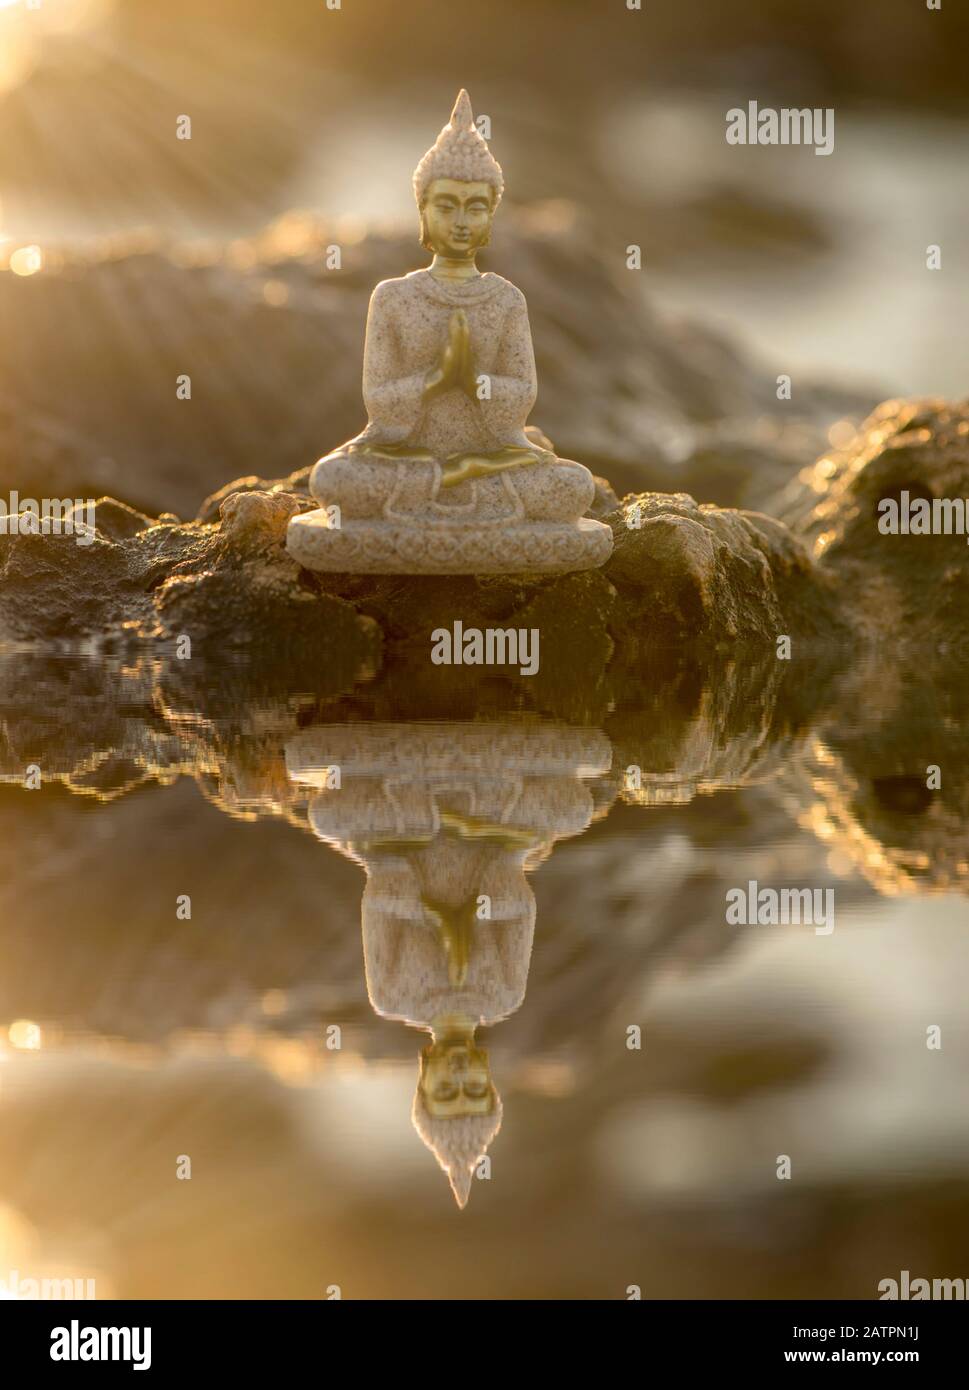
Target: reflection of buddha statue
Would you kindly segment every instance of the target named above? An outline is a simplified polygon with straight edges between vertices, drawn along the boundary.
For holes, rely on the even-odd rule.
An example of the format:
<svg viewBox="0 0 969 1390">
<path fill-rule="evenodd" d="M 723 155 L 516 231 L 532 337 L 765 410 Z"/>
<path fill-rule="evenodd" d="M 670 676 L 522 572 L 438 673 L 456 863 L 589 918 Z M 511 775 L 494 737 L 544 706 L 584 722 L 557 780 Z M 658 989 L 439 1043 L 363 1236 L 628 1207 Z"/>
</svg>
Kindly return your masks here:
<svg viewBox="0 0 969 1390">
<path fill-rule="evenodd" d="M 557 459 L 538 432 L 525 426 L 538 390 L 526 302 L 518 288 L 496 274 L 477 271 L 476 251 L 486 244 L 503 187 L 502 173 L 474 124 L 467 92 L 461 91 L 450 120 L 414 172 L 414 185 L 421 216 L 422 243 L 435 254 L 430 267 L 378 284 L 370 302 L 366 337 L 363 391 L 369 422 L 364 432 L 316 463 L 309 485 L 324 509 L 293 517 L 286 540 L 291 554 L 307 568 L 345 572 L 436 573 L 561 572 L 600 566 L 613 548 L 610 527 L 582 516 L 595 496 L 592 476 L 582 464 Z"/>
<path fill-rule="evenodd" d="M 519 1009 L 525 994 L 535 921 L 535 902 L 524 872 L 539 862 L 555 839 L 582 833 L 593 817 L 593 798 L 581 779 L 608 772 L 612 749 L 602 733 L 559 726 L 479 725 L 343 725 L 306 729 L 287 744 L 287 768 L 294 781 L 323 789 L 333 778 L 325 769 L 340 768 L 340 787 L 320 791 L 309 807 L 315 833 L 365 865 L 368 877 L 362 907 L 365 964 L 370 1001 L 378 1014 L 429 1030 L 434 1041 L 422 1052 L 413 1124 L 449 1176 L 459 1206 L 467 1202 L 475 1166 L 500 1127 L 502 1111 L 486 1051 L 475 1043 L 475 1029 L 497 1023 Z"/>
</svg>

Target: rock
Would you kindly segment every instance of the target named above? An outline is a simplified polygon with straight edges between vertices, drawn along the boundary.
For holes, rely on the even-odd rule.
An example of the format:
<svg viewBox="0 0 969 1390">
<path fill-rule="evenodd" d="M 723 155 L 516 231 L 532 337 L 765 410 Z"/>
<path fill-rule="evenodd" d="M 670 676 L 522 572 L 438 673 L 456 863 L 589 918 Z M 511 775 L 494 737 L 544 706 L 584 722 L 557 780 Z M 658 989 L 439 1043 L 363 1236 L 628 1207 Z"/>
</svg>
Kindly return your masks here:
<svg viewBox="0 0 969 1390">
<path fill-rule="evenodd" d="M 144 567 L 134 563 L 126 547 L 97 535 L 90 544 L 79 545 L 73 535 L 36 535 L 0 538 L 0 634 L 8 640 L 31 642 L 71 641 L 132 622 L 146 615 L 150 604 L 144 593 Z"/>
<path fill-rule="evenodd" d="M 249 492 L 229 496 L 222 504 L 222 526 L 217 530 L 195 526 L 182 528 L 183 532 L 203 535 L 202 552 L 174 566 L 156 589 L 153 608 L 156 627 L 146 631 L 146 636 L 172 638 L 188 634 L 196 654 L 199 646 L 214 657 L 227 648 L 240 648 L 276 668 L 281 678 L 289 661 L 309 657 L 329 666 L 338 687 L 373 669 L 379 650 L 379 634 L 374 623 L 339 598 L 319 592 L 285 552 L 286 527 L 299 502 L 284 494 Z"/>
<path fill-rule="evenodd" d="M 607 703 L 604 693 L 607 669 L 615 648 L 610 633 L 616 590 L 599 569 L 566 576 L 541 588 L 525 605 L 510 617 L 506 626 L 539 631 L 541 639 L 541 659 L 538 671 L 527 683 L 534 686 L 532 695 L 546 711 L 562 719 L 581 720 L 594 710 L 601 715 Z"/>
<path fill-rule="evenodd" d="M 962 595 L 969 576 L 969 551 L 962 536 L 884 536 L 875 524 L 879 499 L 905 491 L 929 497 L 969 495 L 969 414 L 965 405 L 888 402 L 871 417 L 857 441 L 800 476 L 778 503 L 794 526 L 761 513 L 699 504 L 687 494 L 633 493 L 617 508 L 608 484 L 600 479 L 594 507 L 610 526 L 616 548 L 604 569 L 564 578 L 525 574 L 444 577 L 310 574 L 289 557 L 282 542 L 290 519 L 313 504 L 283 479 L 262 490 L 248 477 L 218 493 L 219 524 L 157 522 L 105 497 L 97 505 L 98 530 L 88 545 L 71 536 L 0 536 L 0 631 L 17 642 L 100 639 L 166 642 L 179 633 L 249 652 L 269 680 L 283 679 L 279 653 L 334 662 L 333 670 L 351 680 L 354 661 L 371 668 L 380 648 L 436 708 L 444 697 L 462 700 L 470 675 L 436 667 L 428 685 L 430 633 L 459 619 L 467 626 L 540 626 L 546 670 L 535 686 L 562 716 L 600 708 L 604 670 L 634 669 L 649 648 L 672 643 L 754 643 L 773 651 L 780 635 L 832 649 L 843 640 L 967 645 L 969 632 Z M 637 507 L 641 525 L 628 525 Z"/>
<path fill-rule="evenodd" d="M 836 583 L 861 635 L 869 641 L 890 640 L 893 645 L 965 647 L 969 642 L 965 595 L 969 584 L 969 547 L 965 534 L 892 535 L 879 531 L 879 504 L 886 498 L 898 502 L 905 491 L 911 499 L 966 499 L 969 511 L 969 403 L 930 400 L 886 401 L 865 421 L 855 438 L 800 473 L 774 501 L 776 512 L 810 548 L 822 574 Z"/>
<path fill-rule="evenodd" d="M 607 517 L 614 531 L 615 549 L 603 572 L 615 585 L 620 597 L 613 620 L 616 630 L 655 640 L 689 637 L 714 641 L 753 639 L 774 643 L 778 635 L 821 631 L 835 636 L 839 628 L 832 599 L 818 579 L 808 551 L 777 522 L 756 513 L 698 505 L 689 495 L 647 493 L 625 497 L 622 508 Z"/>
<path fill-rule="evenodd" d="M 104 538 L 115 541 L 127 539 L 156 524 L 151 518 L 119 501 L 109 497 L 102 497 L 96 501 L 94 509 L 94 523 L 96 531 Z M 86 523 L 88 514 L 86 509 L 84 505 L 72 509 L 72 518 L 77 522 Z"/>
<path fill-rule="evenodd" d="M 540 626 L 548 671 L 581 667 L 587 676 L 607 663 L 613 639 L 634 650 L 641 641 L 754 639 L 773 641 L 780 633 L 838 631 L 838 623 L 808 553 L 779 524 L 757 515 L 698 506 L 688 497 L 647 494 L 606 515 L 616 538 L 616 554 L 604 571 L 557 579 L 526 575 L 452 577 L 310 576 L 286 554 L 283 544 L 289 519 L 301 509 L 301 499 L 286 492 L 231 492 L 221 503 L 221 526 L 157 524 L 113 542 L 98 535 L 91 545 L 81 546 L 71 537 L 7 537 L 0 614 L 9 633 L 22 641 L 114 634 L 158 640 L 182 634 L 237 647 L 315 647 L 330 652 L 345 641 L 344 626 L 376 619 L 388 641 L 426 652 L 432 631 L 460 617 L 466 626 Z M 643 528 L 630 530 L 623 520 L 636 500 L 642 508 Z"/>
<path fill-rule="evenodd" d="M 600 520 L 618 508 L 620 504 L 620 500 L 611 484 L 607 479 L 593 475 L 595 487 L 595 494 L 592 502 L 585 515 Z"/>
<path fill-rule="evenodd" d="M 249 551 L 270 551 L 284 545 L 289 519 L 300 510 L 298 500 L 284 493 L 270 493 L 259 491 L 235 493 L 227 497 L 220 506 L 222 538 L 228 543 Z"/>
<path fill-rule="evenodd" d="M 313 465 L 308 465 L 284 478 L 269 480 L 250 475 L 225 484 L 204 500 L 195 519 L 203 523 L 212 523 L 219 519 L 223 502 L 234 494 L 253 491 L 284 492 L 294 497 L 304 510 L 316 506 L 309 492 L 309 478 Z"/>
<path fill-rule="evenodd" d="M 98 533 L 86 545 L 69 535 L 20 535 L 0 538 L 0 632 L 19 642 L 139 641 L 166 642 L 185 635 L 191 639 L 193 661 L 205 655 L 218 661 L 228 649 L 243 650 L 284 679 L 295 678 L 307 661 L 327 667 L 336 690 L 376 665 L 380 640 L 375 624 L 337 597 L 319 592 L 284 551 L 285 529 L 299 502 L 285 495 L 253 492 L 230 497 L 223 504 L 223 526 L 155 524 L 113 541 Z M 130 530 L 135 523 L 129 509 L 108 500 L 98 504 L 98 511 L 116 531 Z"/>
</svg>

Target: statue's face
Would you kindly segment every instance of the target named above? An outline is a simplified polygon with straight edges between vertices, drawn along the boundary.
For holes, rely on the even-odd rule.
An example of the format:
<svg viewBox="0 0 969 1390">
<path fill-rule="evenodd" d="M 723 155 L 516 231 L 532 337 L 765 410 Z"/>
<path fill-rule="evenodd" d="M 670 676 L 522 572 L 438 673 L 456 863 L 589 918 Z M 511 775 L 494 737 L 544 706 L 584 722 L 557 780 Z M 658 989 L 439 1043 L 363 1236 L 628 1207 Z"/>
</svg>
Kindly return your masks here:
<svg viewBox="0 0 969 1390">
<path fill-rule="evenodd" d="M 428 188 L 423 210 L 423 222 L 427 243 L 436 254 L 456 259 L 469 259 L 488 240 L 493 214 L 493 190 L 488 182 L 466 182 L 441 178 L 433 181 Z"/>
<path fill-rule="evenodd" d="M 491 1113 L 494 1108 L 494 1094 L 486 1051 L 464 1040 L 434 1043 L 423 1052 L 421 1060 L 420 1088 L 427 1111 L 435 1117 Z"/>
</svg>

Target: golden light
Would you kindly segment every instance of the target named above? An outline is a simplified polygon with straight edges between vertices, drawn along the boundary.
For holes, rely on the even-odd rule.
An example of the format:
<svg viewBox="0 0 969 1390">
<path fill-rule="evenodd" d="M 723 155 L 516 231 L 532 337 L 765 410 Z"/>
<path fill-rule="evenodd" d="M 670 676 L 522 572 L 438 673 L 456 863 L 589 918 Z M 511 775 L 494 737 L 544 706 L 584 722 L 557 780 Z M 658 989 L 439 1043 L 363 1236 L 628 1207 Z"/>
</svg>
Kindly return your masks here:
<svg viewBox="0 0 969 1390">
<path fill-rule="evenodd" d="M 0 1299 L 14 1300 L 19 1297 L 18 1289 L 11 1287 L 10 1272 L 20 1270 L 36 1251 L 37 1239 L 35 1230 L 22 1215 L 11 1207 L 0 1203 L 0 1291 Z"/>
<path fill-rule="evenodd" d="M 31 35 L 18 25 L 16 28 L 9 17 L 13 12 L 9 9 L 0 10 L 0 94 L 13 89 L 31 72 L 35 58 L 35 43 Z"/>
<path fill-rule="evenodd" d="M 266 1017 L 278 1017 L 285 1012 L 287 1005 L 286 993 L 278 989 L 270 989 L 261 998 L 261 1010 Z"/>
<path fill-rule="evenodd" d="M 28 78 L 42 58 L 46 40 L 80 35 L 102 24 L 114 6 L 114 0 L 42 0 L 32 5 L 25 0 L 0 0 L 0 93 L 11 91 Z"/>
<path fill-rule="evenodd" d="M 22 1050 L 39 1050 L 42 1044 L 42 1034 L 39 1025 L 29 1020 L 17 1020 L 10 1025 L 8 1031 L 8 1039 L 15 1048 Z"/>
<path fill-rule="evenodd" d="M 44 261 L 43 252 L 37 244 L 19 248 L 10 255 L 9 262 L 9 268 L 15 274 L 22 277 L 30 276 L 40 271 L 43 267 Z"/>
<path fill-rule="evenodd" d="M 66 34 L 74 34 L 90 30 L 104 21 L 114 7 L 114 0 L 42 0 L 35 8 L 37 13 L 43 16 L 44 27 L 51 33 Z"/>
<path fill-rule="evenodd" d="M 833 423 L 828 432 L 828 438 L 831 445 L 838 449 L 846 448 L 855 437 L 857 432 L 855 427 L 850 420 L 843 419 Z"/>
<path fill-rule="evenodd" d="M 289 299 L 289 290 L 285 282 L 275 279 L 270 279 L 263 285 L 263 298 L 265 303 L 272 307 L 282 307 L 286 305 Z"/>
</svg>

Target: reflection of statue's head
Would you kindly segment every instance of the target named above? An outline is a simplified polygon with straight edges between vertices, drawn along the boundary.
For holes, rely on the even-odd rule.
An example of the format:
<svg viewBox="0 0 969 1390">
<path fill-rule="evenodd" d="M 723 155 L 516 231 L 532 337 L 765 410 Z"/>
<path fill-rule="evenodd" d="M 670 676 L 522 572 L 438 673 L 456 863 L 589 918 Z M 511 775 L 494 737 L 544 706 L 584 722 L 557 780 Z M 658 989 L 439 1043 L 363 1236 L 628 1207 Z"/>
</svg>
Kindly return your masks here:
<svg viewBox="0 0 969 1390">
<path fill-rule="evenodd" d="M 425 1144 L 429 1147 L 448 1176 L 458 1205 L 463 1208 L 467 1202 L 475 1166 L 500 1128 L 503 1108 L 491 1078 L 487 1052 L 474 1044 L 473 1030 L 463 1030 L 457 1034 L 437 1039 L 422 1051 L 420 1074 L 412 1115 L 414 1125 Z"/>
<path fill-rule="evenodd" d="M 475 125 L 468 94 L 462 89 L 457 99 L 449 122 L 418 164 L 413 177 L 415 195 L 421 215 L 421 242 L 428 249 L 451 258 L 469 258 L 489 240 L 492 219 L 503 191 L 502 171 Z"/>
<path fill-rule="evenodd" d="M 448 1118 L 459 1115 L 484 1115 L 493 1112 L 496 1095 L 491 1079 L 487 1052 L 474 1044 L 473 1035 L 444 1038 L 429 1045 L 422 1051 L 419 1088 L 427 1113 L 438 1118 Z"/>
</svg>

